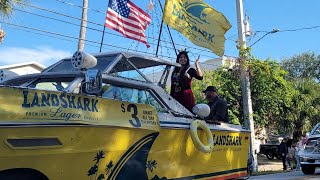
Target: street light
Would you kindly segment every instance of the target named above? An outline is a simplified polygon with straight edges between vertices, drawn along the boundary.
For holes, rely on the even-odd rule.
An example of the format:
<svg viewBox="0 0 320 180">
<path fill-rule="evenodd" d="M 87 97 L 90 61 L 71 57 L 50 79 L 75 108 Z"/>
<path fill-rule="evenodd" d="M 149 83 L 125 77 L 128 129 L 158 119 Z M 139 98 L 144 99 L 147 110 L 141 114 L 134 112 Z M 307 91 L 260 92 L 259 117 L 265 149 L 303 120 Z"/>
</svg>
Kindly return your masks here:
<svg viewBox="0 0 320 180">
<path fill-rule="evenodd" d="M 251 47 L 262 39 L 269 34 L 271 34 L 281 31 L 278 29 L 273 29 L 273 30 L 268 32 L 256 41 L 249 47 Z"/>
</svg>

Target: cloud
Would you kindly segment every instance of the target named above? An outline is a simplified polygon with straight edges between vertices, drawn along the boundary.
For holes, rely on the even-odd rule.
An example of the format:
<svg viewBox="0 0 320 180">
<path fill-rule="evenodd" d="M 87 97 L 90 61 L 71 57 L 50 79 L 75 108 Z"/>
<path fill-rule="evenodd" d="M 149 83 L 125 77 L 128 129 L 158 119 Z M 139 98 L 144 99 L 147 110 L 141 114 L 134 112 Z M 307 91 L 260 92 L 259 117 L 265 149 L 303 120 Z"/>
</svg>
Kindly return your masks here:
<svg viewBox="0 0 320 180">
<path fill-rule="evenodd" d="M 32 49 L 28 48 L 12 47 L 6 47 L 4 48 L 0 48 L 0 65 L 6 65 L 18 63 L 22 63 L 26 62 L 35 61 L 46 66 L 48 66 L 58 61 L 63 58 L 68 57 L 72 55 L 72 53 L 67 51 L 62 50 L 58 50 L 47 47 L 40 47 Z"/>
</svg>

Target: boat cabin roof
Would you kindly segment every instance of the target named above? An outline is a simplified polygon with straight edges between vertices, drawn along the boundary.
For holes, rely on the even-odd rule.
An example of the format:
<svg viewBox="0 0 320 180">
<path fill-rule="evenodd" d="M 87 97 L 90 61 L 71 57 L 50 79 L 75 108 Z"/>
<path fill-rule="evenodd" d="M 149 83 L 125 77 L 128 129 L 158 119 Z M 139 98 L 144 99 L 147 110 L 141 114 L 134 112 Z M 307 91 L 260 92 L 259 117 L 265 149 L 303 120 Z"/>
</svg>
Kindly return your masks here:
<svg viewBox="0 0 320 180">
<path fill-rule="evenodd" d="M 167 66 L 171 66 L 180 67 L 180 64 L 159 58 L 157 57 L 145 55 L 132 52 L 120 52 L 114 51 L 116 52 L 100 53 L 92 53 L 91 55 L 95 56 L 97 59 L 97 64 L 94 68 L 98 69 L 104 74 L 108 74 L 115 65 L 120 63 L 125 60 L 126 60 L 132 63 L 134 65 L 128 66 L 123 65 L 117 67 L 117 71 L 119 72 L 132 70 L 136 68 L 139 69 L 164 65 Z M 73 57 L 67 57 L 69 58 L 65 58 L 43 70 L 43 72 L 60 72 L 81 71 L 77 69 L 76 69 L 72 66 L 71 59 Z"/>
</svg>

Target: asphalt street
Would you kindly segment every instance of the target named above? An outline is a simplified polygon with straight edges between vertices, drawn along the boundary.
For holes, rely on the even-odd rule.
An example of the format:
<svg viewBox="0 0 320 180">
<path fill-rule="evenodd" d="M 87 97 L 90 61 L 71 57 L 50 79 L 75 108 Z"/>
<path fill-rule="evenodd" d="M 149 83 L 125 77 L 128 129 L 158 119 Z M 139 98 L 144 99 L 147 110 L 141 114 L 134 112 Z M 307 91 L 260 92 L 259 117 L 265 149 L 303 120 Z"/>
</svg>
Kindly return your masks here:
<svg viewBox="0 0 320 180">
<path fill-rule="evenodd" d="M 317 180 L 315 179 L 319 180 L 320 178 L 320 169 L 316 169 L 316 171 L 314 175 L 305 175 L 301 172 L 303 171 L 292 171 L 280 173 L 271 174 L 256 176 L 252 176 L 248 179 L 251 180 Z"/>
</svg>

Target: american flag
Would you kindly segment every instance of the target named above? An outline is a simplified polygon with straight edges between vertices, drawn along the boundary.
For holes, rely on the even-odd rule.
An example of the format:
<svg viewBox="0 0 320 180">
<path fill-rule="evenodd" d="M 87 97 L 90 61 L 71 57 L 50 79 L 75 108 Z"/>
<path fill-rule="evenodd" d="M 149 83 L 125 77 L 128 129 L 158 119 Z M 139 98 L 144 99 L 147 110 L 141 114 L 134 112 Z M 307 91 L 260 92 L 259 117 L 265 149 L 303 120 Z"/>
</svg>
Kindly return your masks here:
<svg viewBox="0 0 320 180">
<path fill-rule="evenodd" d="M 146 45 L 149 49 L 150 46 L 147 41 L 146 37 L 144 33 L 148 25 L 150 24 L 151 20 L 150 16 L 145 12 L 129 0 L 109 0 L 109 3 L 107 11 L 107 15 L 105 23 L 105 26 L 119 32 L 125 36 L 125 37 L 133 39 L 146 44 Z"/>
</svg>

